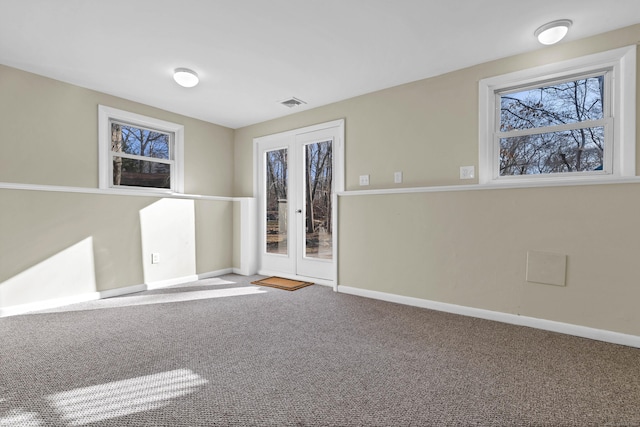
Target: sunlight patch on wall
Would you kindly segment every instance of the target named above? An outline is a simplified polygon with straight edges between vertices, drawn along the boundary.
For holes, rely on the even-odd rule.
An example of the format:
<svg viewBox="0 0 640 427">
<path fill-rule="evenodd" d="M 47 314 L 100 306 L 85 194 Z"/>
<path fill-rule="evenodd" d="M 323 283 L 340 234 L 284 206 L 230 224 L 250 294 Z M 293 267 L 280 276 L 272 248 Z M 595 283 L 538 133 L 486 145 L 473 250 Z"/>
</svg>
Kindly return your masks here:
<svg viewBox="0 0 640 427">
<path fill-rule="evenodd" d="M 63 419 L 71 425 L 84 425 L 159 408 L 170 404 L 171 400 L 195 392 L 208 381 L 188 369 L 179 369 L 151 375 L 144 376 L 66 391 L 47 396 L 46 400 L 60 413 Z"/>
<path fill-rule="evenodd" d="M 140 210 L 139 214 L 141 227 L 142 261 L 145 283 L 161 282 L 170 279 L 192 276 L 196 274 L 195 224 L 195 209 L 193 200 L 169 199 L 162 199 Z M 159 262 L 152 262 L 152 254 L 157 254 Z"/>
<path fill-rule="evenodd" d="M 36 301 L 52 300 L 72 296 L 96 292 L 96 282 L 93 243 L 93 238 L 89 237 L 65 249 L 9 279 L 0 284 L 0 307 L 7 307 L 30 303 Z"/>
</svg>

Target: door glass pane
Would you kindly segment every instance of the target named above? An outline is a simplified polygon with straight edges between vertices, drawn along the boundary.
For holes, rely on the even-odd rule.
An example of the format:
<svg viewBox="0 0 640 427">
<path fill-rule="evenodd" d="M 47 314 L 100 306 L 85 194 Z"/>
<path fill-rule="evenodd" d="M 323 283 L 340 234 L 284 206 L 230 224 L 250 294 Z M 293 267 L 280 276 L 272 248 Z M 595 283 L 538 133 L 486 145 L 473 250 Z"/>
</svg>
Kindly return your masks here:
<svg viewBox="0 0 640 427">
<path fill-rule="evenodd" d="M 305 146 L 305 229 L 305 256 L 314 258 L 327 259 L 332 259 L 332 169 L 332 140 L 309 144 Z"/>
<path fill-rule="evenodd" d="M 266 252 L 273 254 L 288 254 L 288 248 L 287 242 L 288 236 L 287 209 L 288 175 L 287 158 L 288 154 L 287 149 L 281 149 L 266 152 L 266 166 L 265 170 L 266 176 L 266 187 L 265 191 L 266 197 Z"/>
</svg>

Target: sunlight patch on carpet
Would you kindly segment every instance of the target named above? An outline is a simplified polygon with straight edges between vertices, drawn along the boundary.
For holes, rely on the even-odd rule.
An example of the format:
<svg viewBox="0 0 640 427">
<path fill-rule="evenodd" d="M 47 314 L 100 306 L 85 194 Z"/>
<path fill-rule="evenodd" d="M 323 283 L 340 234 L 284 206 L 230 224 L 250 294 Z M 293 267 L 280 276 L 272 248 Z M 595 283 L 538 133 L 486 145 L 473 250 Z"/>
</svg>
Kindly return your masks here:
<svg viewBox="0 0 640 427">
<path fill-rule="evenodd" d="M 121 307 L 139 306 L 157 304 L 162 304 L 220 298 L 242 296 L 266 293 L 266 291 L 257 286 L 244 286 L 242 287 L 183 292 L 167 293 L 161 289 L 158 293 L 151 294 L 147 293 L 134 294 L 103 299 L 86 303 L 76 304 L 64 307 L 39 312 L 39 313 L 56 312 L 64 312 L 94 310 L 98 310 Z M 179 287 L 164 288 L 165 289 L 179 289 Z"/>
<path fill-rule="evenodd" d="M 155 409 L 168 405 L 172 399 L 195 392 L 201 386 L 207 383 L 207 380 L 188 369 L 179 369 L 170 371 L 92 386 L 80 388 L 49 395 L 46 399 L 61 415 L 65 421 L 72 425 L 78 426 Z"/>
<path fill-rule="evenodd" d="M 10 411 L 5 414 L 0 414 L 0 427 L 14 427 L 19 426 L 40 427 L 45 425 L 43 421 L 39 417 L 37 413 L 25 411 L 21 409 L 15 409 Z"/>
</svg>

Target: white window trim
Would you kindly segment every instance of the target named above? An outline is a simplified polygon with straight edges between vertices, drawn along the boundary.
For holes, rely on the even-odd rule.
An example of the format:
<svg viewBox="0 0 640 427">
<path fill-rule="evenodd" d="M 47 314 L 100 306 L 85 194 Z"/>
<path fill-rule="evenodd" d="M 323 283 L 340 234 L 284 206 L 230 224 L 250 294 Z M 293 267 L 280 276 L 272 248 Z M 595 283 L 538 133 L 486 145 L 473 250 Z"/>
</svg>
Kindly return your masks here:
<svg viewBox="0 0 640 427">
<path fill-rule="evenodd" d="M 128 191 L 150 193 L 184 193 L 184 126 L 182 125 L 102 105 L 98 105 L 99 174 L 99 189 L 124 188 Z M 173 158 L 174 163 L 172 185 L 171 189 L 115 186 L 111 186 L 111 170 L 110 161 L 111 141 L 110 120 L 122 121 L 130 124 L 162 131 L 174 134 Z"/>
<path fill-rule="evenodd" d="M 636 46 L 634 45 L 599 53 L 484 79 L 479 81 L 479 184 L 536 185 L 542 186 L 562 182 L 583 182 L 588 181 L 599 182 L 635 176 L 635 157 L 636 133 L 635 129 L 636 91 Z M 495 92 L 500 90 L 516 86 L 534 84 L 539 81 L 560 79 L 569 75 L 586 73 L 607 68 L 611 69 L 611 111 L 614 118 L 613 127 L 612 173 L 608 174 L 563 175 L 561 174 L 496 178 L 494 174 L 495 165 L 498 160 L 494 145 L 495 124 L 497 109 Z"/>
</svg>

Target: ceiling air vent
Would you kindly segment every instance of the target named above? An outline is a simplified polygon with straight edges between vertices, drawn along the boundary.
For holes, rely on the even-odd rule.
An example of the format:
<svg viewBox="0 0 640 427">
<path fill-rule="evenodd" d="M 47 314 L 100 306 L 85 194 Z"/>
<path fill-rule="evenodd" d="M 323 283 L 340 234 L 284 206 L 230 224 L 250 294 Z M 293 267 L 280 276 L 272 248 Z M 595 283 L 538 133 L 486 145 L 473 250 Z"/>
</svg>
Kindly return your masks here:
<svg viewBox="0 0 640 427">
<path fill-rule="evenodd" d="M 289 108 L 297 107 L 298 106 L 307 103 L 295 97 L 292 97 L 279 102 L 281 104 Z"/>
</svg>

